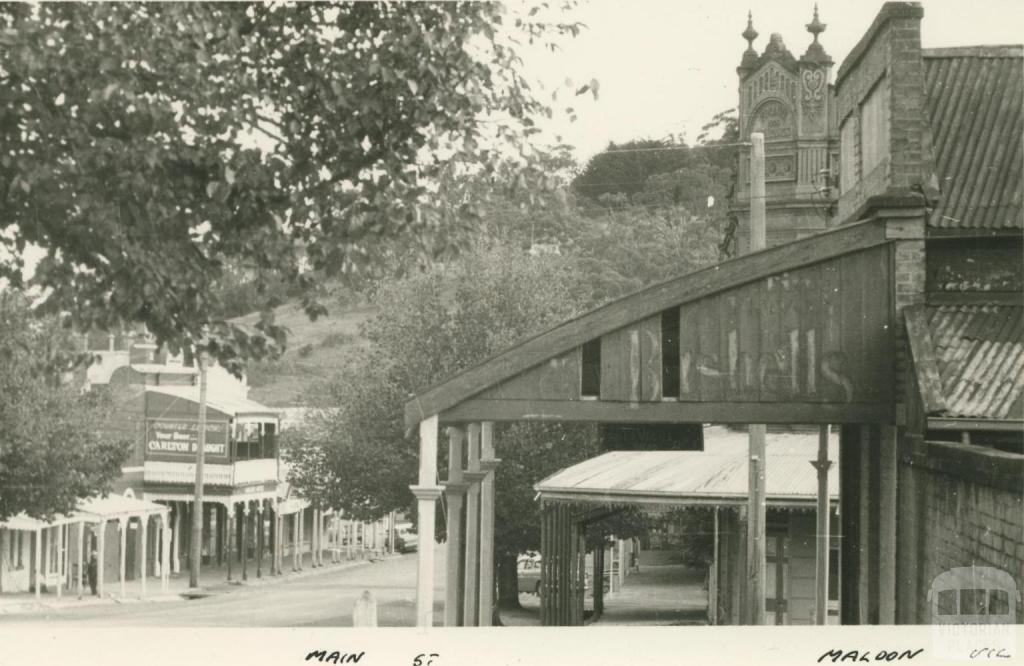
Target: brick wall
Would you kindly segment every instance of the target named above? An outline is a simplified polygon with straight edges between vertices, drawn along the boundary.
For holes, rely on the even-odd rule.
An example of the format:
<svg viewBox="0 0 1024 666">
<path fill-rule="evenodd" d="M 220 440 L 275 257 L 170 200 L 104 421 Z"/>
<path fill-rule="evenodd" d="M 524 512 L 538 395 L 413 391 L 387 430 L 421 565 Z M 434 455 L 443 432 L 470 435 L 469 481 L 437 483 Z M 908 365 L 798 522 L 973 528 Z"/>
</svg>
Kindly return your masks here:
<svg viewBox="0 0 1024 666">
<path fill-rule="evenodd" d="M 897 312 L 910 305 L 922 304 L 924 299 L 926 279 L 925 246 L 925 240 L 901 240 L 894 243 L 894 269 L 895 289 L 894 300 Z"/>
<path fill-rule="evenodd" d="M 1008 572 L 1016 581 L 1019 591 L 1024 585 L 1024 497 L 1020 491 L 1021 474 L 1024 470 L 1024 457 L 982 450 L 968 445 L 942 444 L 942 455 L 936 456 L 935 444 L 929 444 L 930 453 L 904 458 L 901 464 L 901 481 L 911 477 L 915 507 L 902 506 L 898 529 L 915 547 L 916 568 L 907 572 L 913 574 L 914 597 L 900 599 L 900 616 L 907 622 L 930 623 L 931 613 L 927 593 L 935 577 L 952 568 L 976 566 L 992 567 Z M 1024 604 L 1017 600 L 1017 622 L 1024 622 Z M 1001 474 L 993 473 L 992 468 L 999 468 Z"/>
<path fill-rule="evenodd" d="M 836 79 L 836 116 L 840 125 L 850 117 L 858 124 L 861 105 L 884 79 L 882 103 L 888 105 L 888 151 L 888 157 L 877 172 L 872 172 L 870 181 L 859 182 L 840 194 L 837 217 L 844 221 L 853 214 L 872 196 L 891 188 L 906 188 L 924 181 L 930 158 L 926 150 L 925 81 L 920 39 L 920 23 L 924 13 L 919 3 L 889 2 L 883 6 L 872 25 L 839 68 Z M 861 136 L 858 129 L 856 144 L 851 148 L 859 154 L 858 147 L 873 138 Z M 865 176 L 858 169 L 857 180 Z M 849 150 L 851 146 L 841 146 L 841 150 Z M 850 160 L 842 159 L 844 165 Z"/>
</svg>

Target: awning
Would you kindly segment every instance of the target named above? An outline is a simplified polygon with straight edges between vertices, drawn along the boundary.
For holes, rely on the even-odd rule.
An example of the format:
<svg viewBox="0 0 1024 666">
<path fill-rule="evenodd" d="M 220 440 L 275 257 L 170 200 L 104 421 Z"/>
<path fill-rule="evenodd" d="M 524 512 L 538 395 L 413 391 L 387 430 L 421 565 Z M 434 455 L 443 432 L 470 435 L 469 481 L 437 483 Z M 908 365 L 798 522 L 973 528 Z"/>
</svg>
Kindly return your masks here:
<svg viewBox="0 0 1024 666">
<path fill-rule="evenodd" d="M 151 501 L 118 495 L 112 495 L 105 497 L 95 497 L 80 501 L 78 505 L 78 513 L 92 517 L 94 521 L 109 520 L 139 516 L 156 515 L 169 512 L 169 507 Z"/>
<path fill-rule="evenodd" d="M 746 505 L 748 495 L 747 434 L 715 427 L 705 430 L 705 451 L 612 451 L 560 471 L 534 485 L 541 498 L 612 504 L 715 505 Z M 768 434 L 767 439 L 766 496 L 769 507 L 813 507 L 817 496 L 817 472 L 809 462 L 817 457 L 818 436 L 814 434 Z M 838 464 L 833 464 L 829 473 L 830 501 L 838 503 Z M 838 463 L 838 435 L 834 433 L 829 440 L 829 459 Z"/>
<path fill-rule="evenodd" d="M 281 410 L 266 406 L 258 402 L 245 398 L 208 391 L 207 398 L 207 405 L 217 410 L 236 418 L 250 416 L 257 416 L 278 418 Z M 189 386 L 147 386 L 146 391 L 193 402 L 199 404 L 199 387 Z"/>
<path fill-rule="evenodd" d="M 96 497 L 80 500 L 72 514 L 59 514 L 49 521 L 30 517 L 22 513 L 0 522 L 0 527 L 13 530 L 34 531 L 70 523 L 85 522 L 96 523 L 107 520 L 155 515 L 170 511 L 167 506 L 144 500 L 118 495 L 111 495 L 106 497 Z"/>
</svg>

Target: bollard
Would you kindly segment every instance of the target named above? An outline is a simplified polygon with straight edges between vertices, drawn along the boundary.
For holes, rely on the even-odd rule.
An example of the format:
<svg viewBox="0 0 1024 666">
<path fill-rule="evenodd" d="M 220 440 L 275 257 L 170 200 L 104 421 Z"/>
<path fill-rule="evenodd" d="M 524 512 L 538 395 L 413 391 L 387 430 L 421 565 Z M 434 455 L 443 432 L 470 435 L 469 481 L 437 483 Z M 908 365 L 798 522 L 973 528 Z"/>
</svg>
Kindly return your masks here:
<svg viewBox="0 0 1024 666">
<path fill-rule="evenodd" d="M 355 602 L 352 615 L 353 619 L 353 627 L 377 627 L 377 611 L 376 602 L 371 592 L 366 589 Z"/>
</svg>

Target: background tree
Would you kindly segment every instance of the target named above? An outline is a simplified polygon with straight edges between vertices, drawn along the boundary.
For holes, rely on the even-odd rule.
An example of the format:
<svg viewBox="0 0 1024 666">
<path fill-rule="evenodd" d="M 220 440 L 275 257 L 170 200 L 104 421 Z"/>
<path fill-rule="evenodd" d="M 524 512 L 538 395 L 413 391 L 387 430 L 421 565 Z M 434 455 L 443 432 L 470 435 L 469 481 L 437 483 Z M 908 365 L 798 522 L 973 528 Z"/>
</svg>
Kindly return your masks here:
<svg viewBox="0 0 1024 666">
<path fill-rule="evenodd" d="M 352 355 L 348 368 L 333 381 L 310 392 L 317 404 L 331 407 L 315 413 L 303 429 L 288 436 L 284 452 L 291 466 L 290 478 L 305 496 L 324 506 L 340 508 L 357 518 L 372 519 L 395 509 L 411 509 L 408 485 L 414 481 L 417 467 L 417 440 L 404 432 L 403 407 L 408 396 L 578 313 L 589 299 L 587 288 L 573 262 L 558 255 L 530 256 L 519 249 L 499 246 L 477 248 L 448 264 L 435 266 L 426 272 L 383 283 L 373 296 L 380 309 L 364 330 L 371 346 Z M 597 453 L 597 439 L 593 427 L 526 423 L 500 426 L 496 434 L 497 455 L 503 460 L 496 482 L 496 550 L 501 603 L 516 605 L 516 554 L 539 547 L 539 520 L 531 486 L 545 476 Z"/>
<path fill-rule="evenodd" d="M 79 499 L 110 490 L 110 484 L 121 475 L 121 465 L 128 456 L 128 443 L 99 436 L 101 427 L 110 406 L 101 392 L 82 394 L 63 382 L 80 360 L 71 347 L 67 332 L 59 328 L 53 320 L 41 322 L 31 317 L 23 297 L 3 289 L 0 293 L 0 521 L 23 512 L 29 516 L 47 519 L 56 514 L 71 512 Z"/>
<path fill-rule="evenodd" d="M 540 6 L 518 16 L 500 3 L 139 3 L 0 5 L 0 180 L 4 185 L 0 213 L 0 275 L 20 286 L 22 252 L 31 243 L 47 252 L 35 271 L 35 282 L 51 291 L 45 305 L 50 312 L 70 312 L 81 330 L 119 328 L 126 320 L 142 322 L 173 350 L 202 338 L 209 324 L 209 351 L 228 369 L 239 370 L 244 357 L 258 358 L 279 350 L 286 337 L 271 315 L 274 280 L 299 286 L 302 304 L 311 317 L 324 311 L 311 287 L 324 278 L 366 269 L 387 239 L 404 238 L 424 257 L 447 257 L 472 219 L 472 201 L 451 207 L 437 183 L 454 162 L 470 170 L 491 169 L 499 150 L 510 145 L 527 165 L 535 154 L 528 140 L 534 116 L 551 114 L 523 78 L 516 40 L 546 41 L 579 28 Z M 228 266 L 247 271 L 267 313 L 254 335 L 223 319 L 216 286 Z"/>
</svg>

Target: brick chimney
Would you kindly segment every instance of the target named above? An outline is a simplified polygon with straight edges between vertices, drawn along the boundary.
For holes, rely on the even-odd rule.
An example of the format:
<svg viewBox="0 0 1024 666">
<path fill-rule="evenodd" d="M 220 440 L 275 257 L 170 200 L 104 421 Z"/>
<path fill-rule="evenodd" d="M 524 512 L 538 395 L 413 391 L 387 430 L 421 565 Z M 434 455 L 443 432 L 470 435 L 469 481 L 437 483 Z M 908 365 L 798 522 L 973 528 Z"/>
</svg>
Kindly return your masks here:
<svg viewBox="0 0 1024 666">
<path fill-rule="evenodd" d="M 841 222 L 864 217 L 870 198 L 882 194 L 895 195 L 908 194 L 923 187 L 930 172 L 931 159 L 925 101 L 925 75 L 920 36 L 923 8 L 918 2 L 886 2 L 872 24 L 838 69 L 835 82 L 835 99 L 840 138 L 840 197 L 837 216 Z"/>
</svg>

